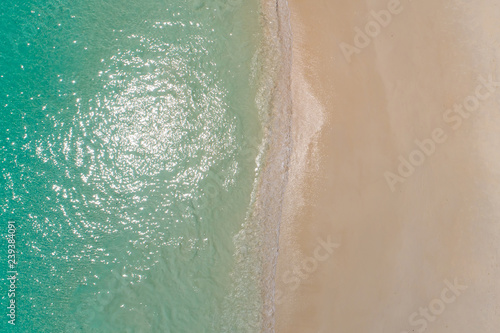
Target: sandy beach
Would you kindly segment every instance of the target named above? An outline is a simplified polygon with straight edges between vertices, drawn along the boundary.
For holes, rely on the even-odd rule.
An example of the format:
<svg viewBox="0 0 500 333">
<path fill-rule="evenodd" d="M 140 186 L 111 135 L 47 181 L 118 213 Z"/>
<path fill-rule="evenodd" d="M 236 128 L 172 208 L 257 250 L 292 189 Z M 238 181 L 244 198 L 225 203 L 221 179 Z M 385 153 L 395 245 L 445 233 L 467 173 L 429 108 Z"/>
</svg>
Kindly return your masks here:
<svg viewBox="0 0 500 333">
<path fill-rule="evenodd" d="M 463 1 L 358 0 L 348 1 L 320 0 L 289 0 L 293 38 L 292 90 L 293 106 L 292 140 L 294 146 L 283 210 L 276 280 L 276 333 L 393 333 L 414 332 L 495 333 L 500 328 L 500 267 L 497 260 L 500 250 L 500 154 L 498 150 L 500 143 L 500 71 L 496 68 L 500 55 L 500 5 L 493 0 Z"/>
</svg>

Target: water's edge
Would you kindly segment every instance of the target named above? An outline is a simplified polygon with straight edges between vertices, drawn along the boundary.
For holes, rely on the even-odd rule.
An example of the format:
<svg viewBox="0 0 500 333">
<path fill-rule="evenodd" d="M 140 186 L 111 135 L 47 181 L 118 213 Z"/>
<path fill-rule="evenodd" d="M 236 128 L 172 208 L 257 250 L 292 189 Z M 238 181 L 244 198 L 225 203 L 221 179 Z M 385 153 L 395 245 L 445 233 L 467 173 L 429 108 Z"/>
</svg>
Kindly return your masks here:
<svg viewBox="0 0 500 333">
<path fill-rule="evenodd" d="M 290 15 L 287 0 L 263 0 L 261 4 L 264 35 L 263 45 L 265 56 L 263 63 L 263 75 L 257 100 L 266 101 L 268 105 L 259 105 L 260 110 L 268 109 L 269 114 L 264 132 L 265 152 L 265 159 L 258 182 L 253 218 L 258 225 L 263 241 L 260 251 L 262 267 L 261 279 L 263 293 L 262 316 L 262 332 L 274 332 L 275 295 L 277 258 L 279 250 L 279 237 L 284 194 L 288 181 L 288 172 L 293 143 L 291 137 L 292 102 L 291 93 L 292 37 L 290 22 Z"/>
<path fill-rule="evenodd" d="M 289 165 L 292 151 L 291 128 L 292 110 L 291 89 L 292 39 L 287 0 L 260 0 L 261 42 L 254 57 L 251 80 L 256 89 L 256 103 L 262 128 L 262 141 L 247 143 L 245 150 L 256 153 L 256 172 L 248 212 L 241 229 L 234 237 L 235 253 L 235 264 L 232 275 L 233 284 L 232 293 L 226 300 L 223 323 L 223 332 L 274 332 L 275 294 L 275 279 L 279 246 L 279 236 L 284 194 L 288 181 Z"/>
</svg>

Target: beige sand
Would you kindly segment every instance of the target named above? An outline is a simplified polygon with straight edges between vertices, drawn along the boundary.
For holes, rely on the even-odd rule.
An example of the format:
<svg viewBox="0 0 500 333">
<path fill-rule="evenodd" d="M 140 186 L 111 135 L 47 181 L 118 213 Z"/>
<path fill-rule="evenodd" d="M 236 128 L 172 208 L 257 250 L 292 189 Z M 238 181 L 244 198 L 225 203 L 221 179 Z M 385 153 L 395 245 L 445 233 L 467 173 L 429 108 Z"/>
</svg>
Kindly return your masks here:
<svg viewBox="0 0 500 333">
<path fill-rule="evenodd" d="M 399 7 L 396 0 L 289 0 L 294 41 L 293 48 L 294 152 L 281 230 L 277 277 L 276 333 L 382 333 L 421 332 L 500 333 L 500 110 L 500 87 L 482 87 L 478 76 L 500 78 L 496 64 L 500 57 L 500 6 L 496 0 L 459 1 L 402 0 Z M 376 25 L 369 26 L 375 37 L 347 62 L 339 46 L 343 42 L 354 46 L 355 28 L 365 29 L 366 23 L 374 20 L 371 10 L 393 10 L 391 22 L 376 35 Z M 424 156 L 423 162 L 410 176 L 399 178 L 392 191 L 385 177 L 387 171 L 397 175 L 400 155 L 415 162 Z M 458 114 L 445 111 L 464 101 L 472 104 L 470 115 L 459 124 Z M 418 140 L 426 140 L 429 156 L 416 152 Z M 472 105 L 477 91 L 484 97 L 479 106 Z M 333 244 L 322 248 L 327 236 Z M 435 151 L 427 139 L 434 140 Z"/>
</svg>

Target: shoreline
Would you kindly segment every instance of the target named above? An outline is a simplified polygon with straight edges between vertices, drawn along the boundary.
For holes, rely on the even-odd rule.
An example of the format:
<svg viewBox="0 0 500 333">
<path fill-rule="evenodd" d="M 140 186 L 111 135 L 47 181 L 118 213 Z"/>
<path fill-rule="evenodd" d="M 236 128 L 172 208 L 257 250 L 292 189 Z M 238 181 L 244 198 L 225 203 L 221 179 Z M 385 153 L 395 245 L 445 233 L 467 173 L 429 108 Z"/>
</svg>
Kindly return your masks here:
<svg viewBox="0 0 500 333">
<path fill-rule="evenodd" d="M 491 0 L 482 0 L 473 5 L 450 0 L 441 3 L 373 0 L 357 1 L 341 5 L 317 0 L 306 2 L 289 0 L 293 41 L 292 79 L 291 86 L 293 105 L 291 132 L 293 150 L 289 170 L 289 179 L 283 200 L 276 279 L 276 332 L 402 332 L 426 328 L 433 332 L 451 331 L 458 332 L 492 332 L 500 325 L 496 310 L 500 289 L 495 282 L 500 275 L 493 254 L 499 251 L 500 228 L 495 222 L 500 213 L 494 202 L 499 196 L 494 184 L 500 184 L 500 178 L 495 170 L 500 164 L 500 158 L 494 149 L 500 122 L 497 112 L 500 89 L 496 90 L 466 117 L 459 129 L 454 130 L 442 115 L 459 116 L 453 105 L 471 100 L 482 76 L 500 79 L 495 63 L 500 57 L 500 47 L 494 42 L 500 33 L 493 21 L 499 11 Z M 447 139 L 435 147 L 405 180 L 392 191 L 384 175 L 398 168 L 399 156 L 424 156 L 426 150 L 417 145 L 416 141 L 429 143 L 436 128 L 441 128 Z M 355 39 L 372 21 L 379 22 L 380 31 L 374 30 L 367 45 L 356 43 Z M 373 14 L 384 10 L 393 14 L 385 27 Z M 349 60 L 341 43 L 357 47 Z M 433 321 L 419 313 L 419 307 L 430 308 Z M 444 309 L 434 312 L 436 306 L 443 303 Z"/>
<path fill-rule="evenodd" d="M 286 1 L 278 0 L 262 0 L 260 4 L 263 39 L 259 54 L 259 70 L 257 75 L 260 79 L 257 84 L 259 88 L 256 101 L 261 114 L 261 120 L 263 124 L 263 146 L 262 153 L 258 159 L 262 162 L 256 183 L 254 208 L 249 219 L 255 225 L 259 240 L 255 241 L 256 249 L 260 264 L 262 310 L 261 326 L 263 332 L 275 332 L 275 301 L 274 297 L 276 271 L 283 200 L 289 177 L 290 153 L 292 149 L 290 137 L 292 115 L 291 110 L 290 81 L 292 56 L 291 49 L 291 35 Z"/>
</svg>

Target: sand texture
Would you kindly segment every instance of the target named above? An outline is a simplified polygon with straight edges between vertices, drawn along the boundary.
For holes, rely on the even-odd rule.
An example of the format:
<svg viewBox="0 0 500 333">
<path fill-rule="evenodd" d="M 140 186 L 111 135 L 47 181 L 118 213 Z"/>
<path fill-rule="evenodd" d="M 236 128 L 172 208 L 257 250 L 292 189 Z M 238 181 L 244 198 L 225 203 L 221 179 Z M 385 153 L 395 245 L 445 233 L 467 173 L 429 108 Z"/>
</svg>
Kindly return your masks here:
<svg viewBox="0 0 500 333">
<path fill-rule="evenodd" d="M 462 1 L 400 0 L 289 0 L 293 38 L 292 90 L 293 106 L 292 140 L 293 150 L 282 220 L 277 275 L 276 333 L 394 333 L 411 332 L 498 333 L 500 329 L 500 82 L 497 62 L 500 58 L 500 3 L 492 0 Z"/>
</svg>

